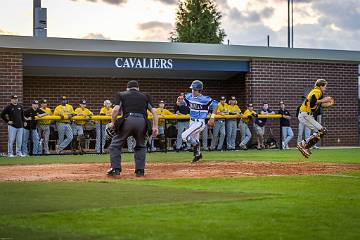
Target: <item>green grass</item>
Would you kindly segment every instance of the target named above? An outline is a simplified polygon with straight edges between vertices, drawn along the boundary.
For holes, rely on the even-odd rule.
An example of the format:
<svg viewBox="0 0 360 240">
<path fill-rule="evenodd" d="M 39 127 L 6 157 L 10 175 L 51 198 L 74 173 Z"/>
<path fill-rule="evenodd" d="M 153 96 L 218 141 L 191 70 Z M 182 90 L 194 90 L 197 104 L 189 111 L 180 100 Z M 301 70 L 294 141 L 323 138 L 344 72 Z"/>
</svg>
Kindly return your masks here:
<svg viewBox="0 0 360 240">
<path fill-rule="evenodd" d="M 260 151 L 254 150 L 231 152 L 204 152 L 204 161 L 210 160 L 243 161 L 275 161 L 280 162 L 303 161 L 304 159 L 300 153 L 294 149 L 289 151 L 272 150 Z M 106 154 L 103 155 L 91 154 L 85 155 L 67 155 L 57 156 L 59 155 L 29 157 L 21 158 L 20 157 L 10 158 L 4 157 L 0 159 L 0 165 L 29 164 L 69 163 L 85 163 L 108 162 L 110 157 Z M 360 148 L 356 148 L 354 149 L 327 149 L 313 150 L 313 154 L 308 161 L 321 162 L 353 163 L 360 163 Z M 182 152 L 178 153 L 174 152 L 170 152 L 166 153 L 155 153 L 147 154 L 147 158 L 148 162 L 187 162 L 191 160 L 192 154 L 188 152 Z M 123 156 L 124 161 L 132 161 L 134 155 L 126 153 Z"/>
<path fill-rule="evenodd" d="M 360 171 L 353 172 L 307 176 L 249 177 L 193 179 L 155 180 L 144 179 L 83 182 L 0 182 L 0 239 L 164 239 L 321 239 L 360 239 Z M 254 161 L 282 161 L 287 162 L 303 160 L 297 151 L 273 151 L 219 152 L 205 152 L 206 160 Z M 18 164 L 97 162 L 108 162 L 108 156 L 88 155 L 84 156 L 58 156 L 0 159 L 1 165 Z M 360 149 L 326 150 L 315 151 L 309 161 L 325 162 L 354 163 L 360 164 Z M 149 162 L 180 162 L 189 161 L 191 153 L 157 153 L 149 155 Z M 130 161 L 133 156 L 126 154 L 125 161 Z"/>
<path fill-rule="evenodd" d="M 114 182 L 62 183 L 1 183 L 0 214 L 0 237 L 7 237 L 17 239 L 357 239 L 360 233 L 360 172 L 354 172 L 348 175 L 329 176 L 273 177 L 256 177 L 200 179 L 156 180 L 130 180 Z"/>
</svg>

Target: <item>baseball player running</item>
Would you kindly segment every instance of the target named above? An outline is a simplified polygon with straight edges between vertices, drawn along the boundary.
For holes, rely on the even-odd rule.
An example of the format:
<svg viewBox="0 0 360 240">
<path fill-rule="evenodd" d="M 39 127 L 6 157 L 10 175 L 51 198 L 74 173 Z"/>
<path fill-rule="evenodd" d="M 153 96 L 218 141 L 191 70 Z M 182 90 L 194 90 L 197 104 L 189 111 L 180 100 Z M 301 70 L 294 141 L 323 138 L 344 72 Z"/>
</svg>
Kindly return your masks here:
<svg viewBox="0 0 360 240">
<path fill-rule="evenodd" d="M 200 146 L 199 137 L 200 133 L 205 127 L 205 120 L 207 117 L 210 110 L 212 113 L 208 123 L 209 126 L 214 126 L 215 113 L 217 109 L 217 101 L 213 100 L 211 97 L 202 95 L 203 84 L 200 80 L 196 80 L 191 83 L 190 89 L 192 89 L 192 93 L 187 93 L 184 97 L 179 99 L 180 101 L 184 101 L 186 105 L 190 107 L 190 124 L 188 129 L 182 133 L 182 137 L 183 141 L 189 142 L 193 147 L 193 153 L 194 157 L 192 163 L 199 161 L 203 157 L 200 150 Z"/>
<path fill-rule="evenodd" d="M 306 139 L 301 141 L 297 146 L 298 150 L 307 158 L 309 157 L 311 153 L 309 149 L 317 143 L 328 131 L 319 123 L 314 119 L 313 114 L 322 104 L 333 103 L 333 99 L 330 97 L 323 97 L 323 93 L 326 91 L 327 81 L 323 79 L 316 80 L 314 88 L 310 91 L 300 108 L 300 111 L 298 117 L 299 121 L 309 128 L 315 132 L 312 135 Z"/>
</svg>

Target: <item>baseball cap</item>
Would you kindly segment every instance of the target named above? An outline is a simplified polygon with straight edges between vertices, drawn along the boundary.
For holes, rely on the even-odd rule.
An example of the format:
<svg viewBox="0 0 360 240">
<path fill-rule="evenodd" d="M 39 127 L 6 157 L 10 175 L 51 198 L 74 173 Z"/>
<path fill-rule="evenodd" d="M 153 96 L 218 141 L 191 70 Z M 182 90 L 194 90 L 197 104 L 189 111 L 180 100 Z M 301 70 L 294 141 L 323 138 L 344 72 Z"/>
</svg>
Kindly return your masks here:
<svg viewBox="0 0 360 240">
<path fill-rule="evenodd" d="M 253 107 L 253 104 L 249 103 L 251 104 L 248 104 L 248 107 Z"/>
<path fill-rule="evenodd" d="M 44 99 L 43 98 L 42 103 L 46 104 L 48 102 L 46 101 L 48 100 Z"/>
<path fill-rule="evenodd" d="M 86 104 L 87 103 L 85 99 L 83 99 L 80 104 Z"/>
<path fill-rule="evenodd" d="M 236 97 L 235 96 L 231 96 L 231 100 L 236 100 Z"/>
<path fill-rule="evenodd" d="M 165 103 L 162 99 L 159 103 L 163 103 L 164 104 Z"/>
<path fill-rule="evenodd" d="M 226 100 L 225 96 L 221 96 L 221 100 Z"/>
<path fill-rule="evenodd" d="M 17 99 L 19 97 L 16 95 L 11 95 L 11 99 Z"/>
<path fill-rule="evenodd" d="M 127 83 L 127 88 L 139 88 L 139 84 L 136 80 L 132 80 Z"/>
<path fill-rule="evenodd" d="M 61 98 L 59 99 L 63 100 L 67 100 L 67 97 L 65 96 L 61 96 Z"/>
<path fill-rule="evenodd" d="M 39 104 L 39 101 L 37 100 L 33 100 L 32 104 Z"/>
</svg>

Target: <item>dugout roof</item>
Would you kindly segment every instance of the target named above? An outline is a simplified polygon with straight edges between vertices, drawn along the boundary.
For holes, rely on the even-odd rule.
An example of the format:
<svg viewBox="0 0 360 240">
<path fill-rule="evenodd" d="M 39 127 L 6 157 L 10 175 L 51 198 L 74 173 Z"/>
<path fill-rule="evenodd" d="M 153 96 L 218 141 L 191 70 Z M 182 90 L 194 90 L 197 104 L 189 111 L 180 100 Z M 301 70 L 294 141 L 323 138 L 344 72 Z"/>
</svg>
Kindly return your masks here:
<svg viewBox="0 0 360 240">
<path fill-rule="evenodd" d="M 177 78 L 192 79 L 196 78 L 205 79 L 226 79 L 242 73 L 250 71 L 249 62 L 254 59 L 272 59 L 306 61 L 329 61 L 353 63 L 360 63 L 360 51 L 288 48 L 211 44 L 178 43 L 164 42 L 146 42 L 124 41 L 77 39 L 53 38 L 41 38 L 1 35 L 0 40 L 0 51 L 20 52 L 24 54 L 24 75 L 47 76 L 91 76 L 137 78 Z"/>
</svg>

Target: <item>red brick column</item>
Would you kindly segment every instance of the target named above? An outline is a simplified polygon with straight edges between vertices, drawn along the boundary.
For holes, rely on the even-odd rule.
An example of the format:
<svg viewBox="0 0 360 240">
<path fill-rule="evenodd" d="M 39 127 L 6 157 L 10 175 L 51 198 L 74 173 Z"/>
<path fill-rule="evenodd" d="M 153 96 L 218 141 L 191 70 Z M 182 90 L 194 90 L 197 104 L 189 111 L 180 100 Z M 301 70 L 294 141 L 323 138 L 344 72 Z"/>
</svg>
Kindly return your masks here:
<svg viewBox="0 0 360 240">
<path fill-rule="evenodd" d="M 297 138 L 298 121 L 295 117 L 296 108 L 301 102 L 301 98 L 304 94 L 304 90 L 312 87 L 316 79 L 320 78 L 324 78 L 329 81 L 328 89 L 326 94 L 334 97 L 336 105 L 323 113 L 323 125 L 328 129 L 329 133 L 321 143 L 325 146 L 330 146 L 343 145 L 349 146 L 358 145 L 358 87 L 357 64 L 337 63 L 323 62 L 323 63 L 308 61 L 293 61 L 253 60 L 251 63 L 251 73 L 247 74 L 246 81 L 246 99 L 255 104 L 255 108 L 259 109 L 263 102 L 268 102 L 273 110 L 279 110 L 279 100 L 285 101 L 286 107 L 291 113 L 293 117 L 291 122 L 294 133 L 294 139 Z M 278 120 L 271 120 L 269 126 L 273 128 L 275 135 L 278 139 L 279 133 Z M 296 140 L 292 140 L 290 145 L 294 146 Z"/>
<path fill-rule="evenodd" d="M 23 77 L 22 54 L 5 52 L 0 52 L 0 106 L 1 112 L 5 106 L 10 103 L 10 95 L 14 94 L 18 95 L 20 104 L 22 102 L 23 90 Z M 0 152 L 7 152 L 7 126 L 4 121 L 0 120 Z"/>
</svg>

